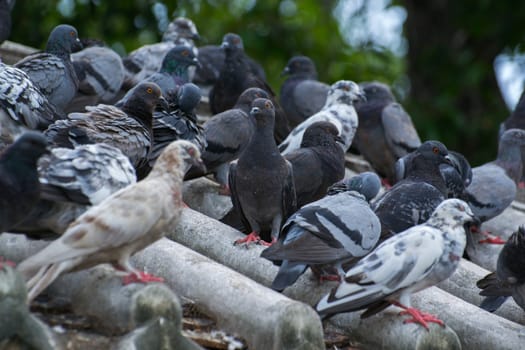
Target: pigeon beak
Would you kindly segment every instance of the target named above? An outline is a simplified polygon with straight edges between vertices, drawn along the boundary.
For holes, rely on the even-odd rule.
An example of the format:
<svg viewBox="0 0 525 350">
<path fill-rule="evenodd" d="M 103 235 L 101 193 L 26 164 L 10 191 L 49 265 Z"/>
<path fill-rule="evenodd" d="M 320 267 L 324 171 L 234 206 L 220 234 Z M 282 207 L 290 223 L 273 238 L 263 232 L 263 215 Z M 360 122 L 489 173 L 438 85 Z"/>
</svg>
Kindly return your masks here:
<svg viewBox="0 0 525 350">
<path fill-rule="evenodd" d="M 157 105 L 161 107 L 164 110 L 169 110 L 169 104 L 167 100 L 162 96 L 161 96 L 158 101 Z"/>
<path fill-rule="evenodd" d="M 221 43 L 221 48 L 224 49 L 225 49 L 230 47 L 230 44 L 226 41 L 225 41 Z"/>
<path fill-rule="evenodd" d="M 200 158 L 196 159 L 195 158 L 191 158 L 188 162 L 185 170 L 185 174 L 189 173 L 188 172 L 192 173 L 205 174 L 207 173 L 207 169 L 204 163 Z"/>
<path fill-rule="evenodd" d="M 194 57 L 192 61 L 193 64 L 196 64 L 194 65 L 200 68 L 202 68 L 202 66 L 197 57 Z"/>
<path fill-rule="evenodd" d="M 77 52 L 83 49 L 83 45 L 79 38 L 77 38 L 74 42 L 71 49 L 72 52 Z"/>
<path fill-rule="evenodd" d="M 201 36 L 197 33 L 193 33 L 190 38 L 195 41 L 199 41 L 201 40 Z"/>
<path fill-rule="evenodd" d="M 454 166 L 454 165 L 453 161 L 450 156 L 450 154 L 449 156 L 448 154 L 444 156 L 445 162 L 446 163 L 452 166 L 453 168 Z"/>
<path fill-rule="evenodd" d="M 280 75 L 282 77 L 287 75 L 290 74 L 290 69 L 287 65 L 283 70 Z"/>
<path fill-rule="evenodd" d="M 253 107 L 250 112 L 251 115 L 255 114 L 259 112 L 260 112 L 260 108 L 256 107 Z"/>
<path fill-rule="evenodd" d="M 344 145 L 344 140 L 340 137 L 342 136 L 337 135 L 335 138 L 335 141 L 341 145 Z"/>
<path fill-rule="evenodd" d="M 364 102 L 368 101 L 367 100 L 366 95 L 364 92 L 364 91 L 361 91 L 357 94 L 359 101 Z"/>
</svg>

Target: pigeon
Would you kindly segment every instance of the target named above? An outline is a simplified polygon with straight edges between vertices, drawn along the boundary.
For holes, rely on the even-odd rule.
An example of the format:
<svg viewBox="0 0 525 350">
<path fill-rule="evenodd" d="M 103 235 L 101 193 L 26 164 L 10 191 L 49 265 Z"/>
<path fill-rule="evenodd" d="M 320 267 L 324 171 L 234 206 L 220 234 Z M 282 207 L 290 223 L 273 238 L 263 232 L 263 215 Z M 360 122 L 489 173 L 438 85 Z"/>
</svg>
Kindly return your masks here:
<svg viewBox="0 0 525 350">
<path fill-rule="evenodd" d="M 451 164 L 447 149 L 441 142 L 431 140 L 423 143 L 416 151 L 406 170 L 406 178 L 396 184 L 373 203 L 373 208 L 382 223 L 382 241 L 394 234 L 405 230 L 412 226 L 425 222 L 439 204 L 446 198 L 448 191 L 445 181 L 441 175 L 440 170 L 440 164 Z"/>
<path fill-rule="evenodd" d="M 521 129 L 525 129 L 525 90 L 524 90 L 514 110 L 506 120 L 500 124 L 498 138 L 500 138 L 506 130 L 514 128 Z M 525 167 L 519 183 L 520 188 L 523 188 L 524 183 L 525 179 Z M 525 151 L 522 151 L 522 162 L 525 162 Z"/>
<path fill-rule="evenodd" d="M 66 272 L 89 268 L 102 263 L 112 263 L 117 269 L 124 270 L 129 274 L 124 282 L 135 282 L 162 281 L 157 277 L 151 276 L 132 267 L 129 261 L 131 255 L 163 237 L 166 231 L 174 227 L 180 218 L 183 205 L 182 198 L 182 184 L 184 173 L 190 165 L 200 163 L 200 153 L 196 146 L 186 140 L 178 140 L 169 145 L 157 160 L 153 169 L 145 179 L 116 192 L 97 205 L 92 207 L 73 222 L 62 236 L 34 255 L 23 261 L 17 268 L 25 277 L 28 287 L 28 300 L 31 301 L 59 276 Z"/>
<path fill-rule="evenodd" d="M 363 156 L 378 174 L 383 177 L 388 184 L 392 185 L 395 180 L 395 163 L 397 159 L 415 150 L 421 143 L 420 139 L 410 117 L 400 104 L 396 102 L 395 98 L 387 85 L 377 82 L 360 84 L 366 96 L 366 102 L 358 104 L 356 108 L 359 119 L 359 127 L 355 136 L 355 144 Z"/>
<path fill-rule="evenodd" d="M 349 149 L 358 126 L 358 119 L 353 104 L 359 100 L 364 98 L 364 93 L 357 84 L 352 81 L 341 80 L 331 85 L 327 96 L 326 103 L 319 112 L 308 118 L 293 129 L 285 140 L 279 145 L 279 149 L 283 155 L 299 148 L 302 140 L 303 134 L 307 127 L 315 122 L 322 121 L 328 121 L 334 124 L 337 128 L 340 136 L 343 140 L 343 149 L 345 152 Z"/>
<path fill-rule="evenodd" d="M 201 99 L 200 87 L 192 83 L 186 83 L 180 87 L 177 92 L 177 102 L 166 110 L 162 108 L 157 108 L 153 114 L 153 146 L 148 158 L 149 167 L 151 167 L 162 151 L 167 145 L 173 141 L 180 139 L 184 139 L 192 142 L 198 147 L 201 152 L 205 149 L 206 143 L 203 129 L 197 122 L 196 109 Z"/>
<path fill-rule="evenodd" d="M 315 201 L 324 197 L 329 186 L 344 178 L 345 172 L 345 156 L 341 146 L 342 140 L 338 135 L 338 130 L 332 123 L 325 121 L 321 121 L 312 124 L 305 130 L 300 148 L 285 155 L 285 158 L 292 164 L 294 181 L 297 199 L 297 207 L 299 208 L 308 203 Z"/>
<path fill-rule="evenodd" d="M 428 330 L 428 322 L 444 325 L 443 321 L 434 316 L 411 307 L 410 302 L 410 295 L 421 290 L 434 285 L 450 277 L 459 264 L 466 244 L 466 227 L 477 220 L 466 203 L 459 199 L 446 199 L 435 210 L 426 222 L 408 229 L 382 243 L 347 272 L 341 284 L 335 288 L 318 302 L 316 309 L 323 319 L 338 313 L 369 309 L 360 316 L 364 318 L 373 315 L 392 304 L 405 309 L 400 314 L 407 314 L 413 317 L 403 322 L 419 323 Z"/>
<path fill-rule="evenodd" d="M 249 114 L 252 103 L 256 98 L 269 98 L 268 94 L 264 90 L 257 88 L 249 88 L 241 94 L 234 108 L 215 115 L 203 124 L 203 132 L 206 143 L 206 147 L 202 154 L 202 159 L 208 172 L 213 173 L 217 181 L 221 186 L 221 193 L 229 195 L 228 182 L 228 174 L 230 162 L 238 158 L 247 146 L 255 130 L 255 123 Z M 191 168 L 185 179 L 190 179 L 206 174 L 193 172 Z"/>
<path fill-rule="evenodd" d="M 80 46 L 77 31 L 73 26 L 63 24 L 55 27 L 50 34 L 47 43 L 45 52 L 30 55 L 17 62 L 14 66 L 26 72 L 29 77 L 33 82 L 48 98 L 51 103 L 60 111 L 64 111 L 67 106 L 75 96 L 79 85 L 78 79 L 70 57 L 71 52 Z"/>
<path fill-rule="evenodd" d="M 451 164 L 439 164 L 440 172 L 445 181 L 448 192 L 447 193 L 447 198 L 463 198 L 465 189 L 471 183 L 473 174 L 470 164 L 466 158 L 461 153 L 450 150 L 448 150 Z M 396 176 L 396 182 L 400 181 L 406 176 L 405 171 L 415 153 L 413 152 L 398 159 L 395 164 Z"/>
<path fill-rule="evenodd" d="M 309 57 L 303 56 L 294 56 L 288 62 L 281 74 L 290 76 L 284 82 L 281 87 L 280 94 L 280 100 L 282 107 L 285 112 L 291 127 L 295 127 L 309 117 L 320 111 L 326 103 L 326 97 L 330 87 L 328 84 L 318 81 L 318 76 L 314 62 Z"/>
<path fill-rule="evenodd" d="M 374 248 L 379 238 L 381 229 L 379 220 L 370 207 L 368 201 L 376 195 L 380 188 L 380 179 L 375 173 L 365 172 L 330 188 L 326 197 L 306 205 L 293 214 L 284 224 L 277 242 L 262 252 L 260 256 L 280 264 L 280 269 L 271 286 L 273 290 L 281 291 L 296 281 L 304 272 L 308 266 L 318 269 L 324 265 L 335 265 L 338 272 L 337 277 L 344 276 L 342 265 L 365 255 Z"/>
<path fill-rule="evenodd" d="M 170 103 L 176 102 L 177 94 L 177 90 L 181 86 L 189 81 L 188 72 L 189 66 L 199 65 L 196 57 L 189 46 L 176 46 L 167 52 L 162 62 L 161 68 L 155 73 L 146 78 L 145 81 L 156 83 L 161 88 L 163 97 Z"/>
<path fill-rule="evenodd" d="M 46 139 L 41 133 L 34 131 L 29 131 L 24 133 L 11 145 L 6 148 L 0 155 L 0 232 L 4 232 L 10 229 L 23 219 L 37 202 L 40 195 L 40 191 L 37 167 L 37 161 L 44 154 L 48 152 Z"/>
<path fill-rule="evenodd" d="M 11 12 L 15 2 L 15 0 L 0 0 L 0 45 L 10 36 L 12 23 Z"/>
<path fill-rule="evenodd" d="M 53 105 L 49 102 L 47 98 L 33 83 L 24 71 L 14 67 L 6 65 L 0 62 L 0 150 L 6 146 L 13 143 L 15 138 L 23 132 L 27 130 L 45 130 L 48 125 L 61 118 L 57 113 Z"/>
<path fill-rule="evenodd" d="M 250 116 L 255 119 L 255 131 L 248 145 L 239 158 L 237 162 L 230 165 L 229 174 L 229 184 L 234 210 L 240 214 L 244 227 L 251 229 L 251 233 L 245 238 L 237 240 L 236 244 L 255 242 L 266 245 L 270 244 L 260 241 L 272 242 L 276 240 L 282 225 L 291 214 L 296 211 L 296 198 L 291 164 L 281 156 L 273 138 L 274 116 L 274 107 L 269 99 L 258 98 L 253 101 Z"/>
<path fill-rule="evenodd" d="M 124 79 L 124 69 L 121 57 L 113 49 L 103 46 L 90 46 L 72 54 L 71 59 L 77 76 L 79 80 L 79 87 L 76 96 L 69 104 L 66 110 L 69 112 L 83 111 L 85 106 L 90 105 L 95 105 L 99 103 L 113 103 L 117 98 Z"/>
<path fill-rule="evenodd" d="M 130 161 L 119 149 L 104 143 L 79 145 L 72 149 L 66 148 L 52 148 L 50 154 L 41 157 L 38 164 L 38 169 L 41 193 L 40 199 L 23 221 L 19 222 L 10 232 L 24 233 L 30 238 L 50 238 L 62 234 L 70 223 L 85 211 L 92 205 L 96 205 L 113 193 L 136 182 L 135 170 Z"/>
<path fill-rule="evenodd" d="M 496 160 L 479 166 L 472 169 L 472 181 L 466 189 L 465 194 L 463 199 L 468 203 L 477 217 L 483 222 L 487 221 L 503 212 L 512 202 L 515 198 L 517 191 L 517 187 L 523 171 L 523 167 L 521 159 L 521 149 L 525 144 L 525 130 L 519 129 L 509 129 L 504 132 L 499 141 L 498 154 Z M 479 243 L 489 243 L 500 244 L 505 243 L 498 237 L 488 236 Z"/>
<path fill-rule="evenodd" d="M 123 58 L 123 62 L 125 69 L 124 87 L 128 89 L 134 86 L 151 75 L 159 71 L 163 60 L 168 51 L 177 46 L 185 45 L 189 47 L 195 57 L 198 55 L 198 50 L 195 46 L 194 40 L 200 39 L 195 24 L 190 19 L 182 17 L 176 17 L 168 26 L 167 30 L 163 35 L 162 42 L 143 46 L 131 52 L 127 57 Z"/>
<path fill-rule="evenodd" d="M 159 87 L 153 83 L 144 82 L 138 85 L 126 94 L 120 104 L 120 108 L 110 105 L 100 104 L 96 106 L 88 106 L 86 113 L 70 113 L 67 120 L 58 120 L 45 131 L 45 135 L 54 146 L 72 148 L 78 144 L 99 143 L 107 143 L 120 149 L 131 161 L 135 168 L 138 168 L 147 162 L 147 157 L 151 149 L 152 137 L 152 118 L 153 110 L 158 102 L 166 104 Z"/>
<path fill-rule="evenodd" d="M 489 274 L 477 282 L 477 286 L 481 289 L 480 295 L 487 296 L 479 307 L 491 312 L 496 311 L 505 300 L 511 295 L 518 305 L 525 310 L 525 226 L 520 226 L 518 230 L 511 235 L 500 252 L 497 262 L 497 271 Z"/>
</svg>

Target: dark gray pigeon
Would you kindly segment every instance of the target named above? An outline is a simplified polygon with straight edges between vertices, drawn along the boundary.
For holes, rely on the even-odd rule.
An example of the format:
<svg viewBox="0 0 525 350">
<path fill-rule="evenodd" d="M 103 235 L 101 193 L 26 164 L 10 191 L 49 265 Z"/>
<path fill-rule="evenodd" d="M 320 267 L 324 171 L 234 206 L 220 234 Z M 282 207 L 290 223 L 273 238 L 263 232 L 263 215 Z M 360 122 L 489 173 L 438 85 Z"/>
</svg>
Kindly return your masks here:
<svg viewBox="0 0 525 350">
<path fill-rule="evenodd" d="M 49 141 L 56 146 L 71 148 L 79 144 L 100 143 L 107 143 L 120 149 L 125 155 L 129 157 L 133 165 L 138 168 L 147 162 L 147 157 L 150 151 L 152 143 L 152 114 L 157 103 L 166 103 L 161 94 L 160 88 L 154 83 L 145 82 L 138 85 L 127 93 L 119 104 L 120 108 L 114 106 L 101 104 L 87 107 L 87 112 L 81 113 L 70 113 L 67 120 L 60 120 L 49 126 L 45 133 Z"/>
<path fill-rule="evenodd" d="M 296 209 L 296 198 L 291 164 L 281 156 L 273 139 L 274 115 L 274 106 L 269 99 L 258 98 L 253 101 L 250 115 L 255 121 L 255 131 L 248 145 L 239 158 L 237 163 L 231 163 L 229 173 L 229 183 L 234 210 L 240 213 L 244 226 L 252 231 L 246 238 L 237 240 L 235 244 L 255 242 L 268 245 L 261 240 L 272 243 L 276 240 L 282 225 L 286 220 Z"/>
<path fill-rule="evenodd" d="M 17 62 L 14 66 L 25 71 L 34 83 L 48 98 L 51 103 L 60 111 L 64 111 L 67 106 L 74 97 L 78 89 L 79 83 L 75 70 L 71 61 L 70 54 L 80 46 L 77 30 L 72 26 L 63 24 L 55 27 L 50 34 L 47 43 L 45 52 L 30 55 Z"/>
<path fill-rule="evenodd" d="M 40 195 L 40 191 L 37 168 L 37 162 L 40 157 L 47 152 L 47 143 L 45 138 L 41 133 L 30 131 L 23 134 L 11 145 L 4 150 L 0 155 L 0 232 L 4 232 L 10 229 L 25 218 L 31 209 L 37 202 Z"/>
<path fill-rule="evenodd" d="M 322 109 L 326 102 L 326 97 L 330 87 L 328 84 L 318 81 L 318 76 L 314 62 L 309 57 L 303 56 L 294 56 L 288 62 L 281 75 L 288 75 L 288 78 L 283 82 L 280 92 L 280 100 L 282 107 L 286 114 L 290 127 L 295 127 L 309 117 L 313 115 Z"/>
<path fill-rule="evenodd" d="M 40 159 L 38 168 L 41 191 L 41 198 L 25 219 L 14 227 L 13 231 L 29 234 L 33 238 L 47 238 L 51 232 L 57 235 L 62 234 L 70 223 L 88 209 L 89 206 L 98 204 L 107 197 L 118 190 L 136 182 L 135 170 L 130 161 L 119 149 L 104 143 L 79 145 L 72 149 L 66 148 L 53 148 L 50 155 L 45 155 Z"/>
<path fill-rule="evenodd" d="M 441 175 L 440 170 L 440 164 L 451 164 L 447 148 L 441 143 L 437 141 L 426 141 L 416 151 L 406 169 L 406 175 L 404 179 L 397 183 L 380 197 L 373 205 L 374 210 L 381 221 L 382 227 L 382 240 L 411 227 L 425 222 L 440 203 L 447 198 L 448 191 L 445 181 Z"/>
<path fill-rule="evenodd" d="M 367 309 L 360 317 L 368 317 L 384 309 L 392 304 L 404 309 L 401 314 L 412 316 L 404 323 L 414 322 L 420 324 L 428 330 L 428 322 L 444 325 L 443 321 L 434 316 L 411 307 L 410 300 L 411 294 L 432 286 L 450 277 L 459 265 L 466 243 L 466 227 L 477 220 L 465 201 L 457 199 L 447 199 L 440 204 L 425 223 L 412 227 L 382 243 L 347 272 L 342 282 L 327 295 L 322 298 L 315 308 L 323 319 L 342 312 L 350 312 Z"/>
<path fill-rule="evenodd" d="M 54 107 L 29 78 L 25 72 L 19 69 L 0 63 L 0 150 L 6 146 L 13 143 L 15 138 L 21 134 L 24 130 L 30 129 L 43 130 L 55 120 L 60 118 L 57 114 Z"/>
<path fill-rule="evenodd" d="M 238 158 L 247 146 L 253 134 L 255 127 L 255 123 L 249 114 L 252 103 L 256 98 L 268 98 L 268 94 L 264 90 L 256 88 L 251 88 L 242 93 L 234 108 L 215 115 L 203 125 L 203 129 L 206 145 L 201 157 L 206 167 L 208 172 L 213 173 L 217 181 L 221 186 L 221 192 L 229 195 L 228 186 L 228 174 L 230 162 Z M 187 179 L 205 175 L 201 173 L 193 173 L 191 169 Z"/>
<path fill-rule="evenodd" d="M 308 127 L 304 133 L 302 143 L 300 148 L 285 155 L 285 158 L 292 164 L 294 181 L 297 199 L 297 207 L 299 208 L 308 203 L 315 201 L 324 197 L 329 186 L 344 178 L 345 172 L 345 157 L 344 152 L 341 146 L 342 140 L 338 135 L 338 130 L 332 123 L 324 121 L 313 123 Z"/>
<path fill-rule="evenodd" d="M 283 226 L 277 242 L 262 252 L 261 256 L 280 265 L 280 269 L 271 286 L 273 290 L 281 291 L 296 281 L 310 265 L 316 271 L 324 268 L 324 265 L 335 266 L 337 271 L 336 277 L 344 277 L 342 265 L 365 255 L 374 248 L 380 236 L 381 226 L 378 218 L 370 208 L 368 201 L 376 195 L 380 188 L 380 179 L 375 173 L 365 172 L 330 188 L 326 197 L 304 206 L 291 216 Z"/>
<path fill-rule="evenodd" d="M 327 121 L 332 123 L 338 129 L 339 135 L 343 141 L 342 148 L 345 152 L 349 149 L 358 126 L 358 118 L 353 104 L 364 98 L 364 93 L 355 82 L 346 80 L 340 80 L 330 86 L 325 104 L 321 110 L 308 118 L 294 128 L 286 138 L 279 146 L 279 150 L 284 155 L 300 147 L 304 131 L 312 124 L 319 121 Z"/>
<path fill-rule="evenodd" d="M 502 135 L 506 130 L 514 128 L 521 129 L 525 129 L 525 90 L 524 90 L 514 110 L 506 120 L 500 124 L 498 138 L 501 138 Z M 525 166 L 520 181 L 520 186 L 523 187 L 525 179 Z M 525 150 L 522 150 L 522 162 L 525 162 Z"/>
<path fill-rule="evenodd" d="M 357 129 L 354 142 L 359 151 L 381 177 L 385 178 L 390 185 L 395 182 L 395 163 L 397 159 L 415 150 L 421 143 L 420 139 L 410 117 L 403 108 L 396 100 L 390 89 L 387 85 L 377 82 L 360 84 L 366 96 L 366 101 L 356 105 L 356 109 L 359 119 L 359 128 Z"/>
<path fill-rule="evenodd" d="M 127 57 L 123 58 L 123 62 L 125 69 L 125 80 L 124 85 L 129 88 L 136 85 L 153 74 L 159 71 L 163 60 L 168 51 L 172 49 L 176 46 L 186 46 L 190 48 L 194 56 L 198 56 L 198 50 L 195 46 L 194 40 L 198 40 L 200 38 L 194 22 L 187 18 L 181 17 L 177 17 L 169 24 L 167 29 L 162 38 L 162 42 L 145 45 L 129 53 Z"/>
<path fill-rule="evenodd" d="M 15 2 L 15 0 L 0 0 L 0 45 L 10 36 L 12 23 L 11 16 L 11 12 Z"/>
<path fill-rule="evenodd" d="M 479 307 L 491 312 L 495 312 L 507 298 L 511 295 L 518 305 L 525 310 L 525 227 L 521 226 L 518 230 L 511 235 L 500 252 L 497 262 L 497 270 L 477 282 L 477 286 L 481 289 L 480 295 L 487 296 Z"/>
</svg>

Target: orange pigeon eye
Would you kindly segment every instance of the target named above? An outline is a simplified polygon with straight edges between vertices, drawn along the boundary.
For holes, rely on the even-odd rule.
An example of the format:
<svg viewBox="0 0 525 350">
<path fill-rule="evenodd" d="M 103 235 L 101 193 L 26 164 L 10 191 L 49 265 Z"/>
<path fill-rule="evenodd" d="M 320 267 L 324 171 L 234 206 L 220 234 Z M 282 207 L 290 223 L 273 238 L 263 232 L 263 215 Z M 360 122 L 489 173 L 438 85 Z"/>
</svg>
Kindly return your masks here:
<svg viewBox="0 0 525 350">
<path fill-rule="evenodd" d="M 189 55 L 189 52 L 187 50 L 183 50 L 185 51 L 182 51 L 181 55 L 182 53 L 182 56 L 186 56 L 185 57 Z"/>
<path fill-rule="evenodd" d="M 271 109 L 272 105 L 270 101 L 267 101 L 265 104 L 265 108 L 267 109 Z"/>
<path fill-rule="evenodd" d="M 433 147 L 432 151 L 434 152 L 432 153 L 438 154 L 439 152 L 439 151 L 438 147 Z"/>
<path fill-rule="evenodd" d="M 153 91 L 154 90 L 150 87 L 148 87 L 146 91 L 147 91 L 148 94 L 151 94 Z"/>
</svg>

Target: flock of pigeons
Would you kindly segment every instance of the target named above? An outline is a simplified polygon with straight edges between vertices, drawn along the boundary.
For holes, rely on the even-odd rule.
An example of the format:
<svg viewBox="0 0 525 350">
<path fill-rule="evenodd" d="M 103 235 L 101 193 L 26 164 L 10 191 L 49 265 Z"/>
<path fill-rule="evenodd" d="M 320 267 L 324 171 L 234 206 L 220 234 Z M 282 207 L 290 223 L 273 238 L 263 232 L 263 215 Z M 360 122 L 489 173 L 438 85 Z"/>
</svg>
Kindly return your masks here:
<svg viewBox="0 0 525 350">
<path fill-rule="evenodd" d="M 384 83 L 341 80 L 329 85 L 319 81 L 313 61 L 305 56 L 292 57 L 282 71 L 286 78 L 277 97 L 265 80 L 265 70 L 245 53 L 240 35 L 226 33 L 220 46 L 195 46 L 198 34 L 193 21 L 177 17 L 169 26 L 161 42 L 140 47 L 123 58 L 97 40 L 80 41 L 75 27 L 60 24 L 50 33 L 45 52 L 35 53 L 10 66 L 0 62 L 0 213 L 0 231 L 20 232 L 34 239 L 55 238 L 46 248 L 22 262 L 17 268 L 26 278 L 31 301 L 61 274 L 107 262 L 126 274 L 125 283 L 162 280 L 131 267 L 129 256 L 157 240 L 179 219 L 182 208 L 182 181 L 211 174 L 219 184 L 221 194 L 230 195 L 234 206 L 226 221 L 248 234 L 234 244 L 262 244 L 268 247 L 260 255 L 280 266 L 271 288 L 281 291 L 294 283 L 309 266 L 319 279 L 341 282 L 315 306 L 322 318 L 338 313 L 368 309 L 360 316 L 367 317 L 393 304 L 412 317 L 407 322 L 443 324 L 441 320 L 410 306 L 410 295 L 449 277 L 456 269 L 473 232 L 480 232 L 481 223 L 500 214 L 515 198 L 518 185 L 524 176 L 521 150 L 525 143 L 525 97 L 500 129 L 498 157 L 492 162 L 471 169 L 467 159 L 438 141 L 421 142 L 409 115 Z M 525 309 L 525 229 L 520 227 L 506 243 L 490 233 L 481 233 L 486 244 L 504 244 L 496 271 L 478 283 L 488 297 L 482 306 L 493 311 L 510 295 Z M 361 154 L 376 171 L 345 178 L 345 153 L 351 148 Z M 208 95 L 213 116 L 201 126 L 195 111 L 203 95 Z M 388 187 L 380 196 L 381 180 Z"/>
</svg>

